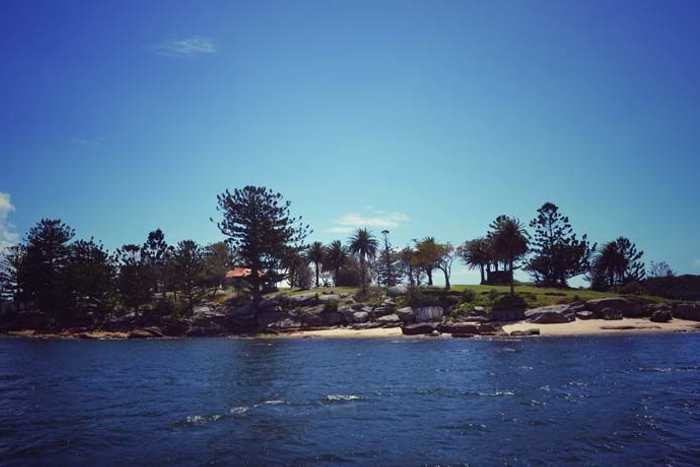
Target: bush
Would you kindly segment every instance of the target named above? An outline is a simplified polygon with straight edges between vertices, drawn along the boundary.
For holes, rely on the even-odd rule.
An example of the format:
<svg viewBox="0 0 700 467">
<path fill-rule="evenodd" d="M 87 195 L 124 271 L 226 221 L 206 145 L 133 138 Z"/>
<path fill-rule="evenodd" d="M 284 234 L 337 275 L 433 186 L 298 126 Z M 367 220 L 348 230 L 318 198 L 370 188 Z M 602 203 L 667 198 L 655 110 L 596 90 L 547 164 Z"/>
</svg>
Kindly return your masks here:
<svg viewBox="0 0 700 467">
<path fill-rule="evenodd" d="M 492 289 L 488 291 L 488 296 L 489 300 L 492 304 L 496 302 L 501 295 L 496 289 Z"/>
<path fill-rule="evenodd" d="M 476 293 L 471 289 L 465 289 L 462 293 L 461 297 L 462 303 L 473 303 L 476 299 Z"/>
<path fill-rule="evenodd" d="M 406 298 L 409 305 L 414 307 L 427 306 L 436 306 L 440 305 L 440 299 L 438 296 L 425 294 L 421 289 L 414 287 L 409 288 Z"/>
<path fill-rule="evenodd" d="M 644 288 L 639 282 L 633 281 L 626 284 L 619 289 L 619 293 L 626 295 L 642 295 L 646 293 Z"/>
<path fill-rule="evenodd" d="M 504 310 L 523 309 L 527 309 L 527 303 L 523 297 L 516 294 L 512 295 L 508 294 L 501 297 L 494 302 L 493 309 L 496 310 Z"/>
<path fill-rule="evenodd" d="M 336 300 L 329 300 L 324 303 L 324 312 L 337 312 L 338 308 L 338 301 Z"/>
</svg>

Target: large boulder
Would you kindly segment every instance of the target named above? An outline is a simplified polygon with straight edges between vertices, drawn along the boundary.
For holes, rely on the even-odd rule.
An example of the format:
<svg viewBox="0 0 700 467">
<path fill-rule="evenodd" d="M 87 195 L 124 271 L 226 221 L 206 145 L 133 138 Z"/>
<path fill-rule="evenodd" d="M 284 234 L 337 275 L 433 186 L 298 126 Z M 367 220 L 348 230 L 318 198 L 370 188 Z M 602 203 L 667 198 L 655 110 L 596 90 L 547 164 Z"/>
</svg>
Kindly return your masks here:
<svg viewBox="0 0 700 467">
<path fill-rule="evenodd" d="M 334 302 L 332 301 L 338 302 L 341 298 L 339 295 L 335 294 L 323 294 L 319 296 L 318 295 L 318 299 L 321 303 Z"/>
<path fill-rule="evenodd" d="M 388 315 L 393 314 L 395 310 L 391 307 L 381 306 L 377 306 L 379 307 L 376 307 L 372 310 L 371 315 L 373 319 L 377 319 L 380 317 Z"/>
<path fill-rule="evenodd" d="M 405 285 L 401 284 L 399 285 L 393 286 L 388 288 L 387 293 L 388 297 L 398 297 L 404 295 L 406 295 L 408 291 L 408 287 Z"/>
<path fill-rule="evenodd" d="M 308 293 L 303 293 L 295 295 L 290 295 L 288 299 L 290 303 L 297 306 L 301 305 L 306 306 L 311 306 L 316 305 L 320 302 L 319 297 L 316 293 L 310 292 L 306 292 Z"/>
<path fill-rule="evenodd" d="M 585 303 L 586 309 L 594 312 L 599 317 L 605 308 L 616 310 L 620 313 L 622 317 L 640 317 L 644 316 L 644 304 L 640 301 L 622 297 L 611 297 L 606 298 L 590 300 Z"/>
<path fill-rule="evenodd" d="M 583 320 L 595 319 L 595 314 L 591 311 L 586 310 L 576 311 L 576 318 Z"/>
<path fill-rule="evenodd" d="M 700 321 L 700 303 L 680 303 L 675 305 L 673 309 L 672 314 L 674 318 L 696 321 Z"/>
<path fill-rule="evenodd" d="M 163 337 L 163 333 L 159 328 L 155 327 L 146 327 L 148 328 L 136 329 L 129 332 L 127 337 L 130 339 L 141 338 L 146 338 Z"/>
<path fill-rule="evenodd" d="M 443 308 L 440 306 L 424 306 L 416 309 L 415 319 L 417 323 L 424 322 L 439 321 L 442 319 L 444 312 Z"/>
<path fill-rule="evenodd" d="M 537 308 L 525 311 L 525 314 L 529 322 L 540 324 L 546 324 L 567 323 L 575 320 L 575 314 L 570 311 L 568 305 L 556 305 Z"/>
<path fill-rule="evenodd" d="M 326 310 L 321 313 L 321 317 L 327 326 L 337 326 L 344 323 L 345 319 L 343 314 L 338 311 Z"/>
<path fill-rule="evenodd" d="M 670 309 L 659 309 L 655 310 L 650 318 L 651 322 L 657 322 L 661 323 L 668 322 L 672 319 L 672 314 Z"/>
<path fill-rule="evenodd" d="M 370 317 L 369 313 L 364 311 L 357 311 L 352 314 L 352 318 L 351 323 L 364 323 L 368 321 Z"/>
<path fill-rule="evenodd" d="M 415 313 L 413 309 L 409 306 L 405 307 L 396 310 L 396 315 L 400 318 L 402 322 L 407 323 L 411 323 L 415 322 Z"/>
<path fill-rule="evenodd" d="M 401 325 L 401 321 L 398 315 L 394 314 L 390 314 L 378 318 L 375 322 L 381 323 L 385 327 L 395 327 Z"/>
<path fill-rule="evenodd" d="M 504 322 L 517 321 L 523 320 L 525 317 L 525 311 L 522 309 L 493 309 L 491 313 L 490 317 L 492 321 Z"/>
<path fill-rule="evenodd" d="M 463 336 L 470 336 L 474 335 L 479 334 L 479 325 L 477 324 L 461 322 L 456 323 L 448 322 L 438 328 L 442 332 L 451 334 L 456 337 Z"/>
<path fill-rule="evenodd" d="M 286 319 L 290 319 L 292 317 L 287 313 L 282 312 L 274 309 L 263 309 L 256 314 L 257 328 L 264 329 L 272 323 L 278 322 Z"/>
<path fill-rule="evenodd" d="M 437 329 L 437 324 L 426 322 L 422 323 L 403 325 L 401 329 L 404 335 L 419 335 L 430 334 Z"/>
<path fill-rule="evenodd" d="M 595 316 L 600 319 L 609 320 L 619 320 L 623 319 L 623 315 L 621 311 L 617 309 L 609 307 L 607 307 L 595 312 Z"/>
<path fill-rule="evenodd" d="M 268 324 L 265 331 L 282 332 L 287 332 L 297 330 L 301 328 L 302 324 L 298 321 L 291 318 L 286 318 L 279 321 Z"/>
</svg>

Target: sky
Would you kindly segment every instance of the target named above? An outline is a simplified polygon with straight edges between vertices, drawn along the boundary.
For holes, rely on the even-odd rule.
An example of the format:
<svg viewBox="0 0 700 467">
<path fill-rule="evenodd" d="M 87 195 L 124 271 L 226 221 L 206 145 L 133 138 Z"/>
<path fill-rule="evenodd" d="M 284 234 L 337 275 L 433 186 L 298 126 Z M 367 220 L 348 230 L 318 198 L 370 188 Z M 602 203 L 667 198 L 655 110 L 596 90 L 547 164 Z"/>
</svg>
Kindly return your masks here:
<svg viewBox="0 0 700 467">
<path fill-rule="evenodd" d="M 315 230 L 310 240 L 345 240 L 356 226 L 391 230 L 391 241 L 398 247 L 428 235 L 456 244 L 483 235 L 494 218 L 503 213 L 530 222 L 543 202 L 556 202 L 578 232 L 601 244 L 624 234 L 645 251 L 645 260 L 666 260 L 678 273 L 700 273 L 700 183 L 700 51 L 700 3 L 693 1 L 376 1 L 191 1 L 5 1 L 0 25 L 0 247 L 18 241 L 41 217 L 60 218 L 76 229 L 78 238 L 95 237 L 111 249 L 126 243 L 142 243 L 150 230 L 161 227 L 170 243 L 190 238 L 202 243 L 218 241 L 216 195 L 228 188 L 262 184 L 280 192 Z M 479 274 L 457 265 L 452 282 L 476 282 Z"/>
</svg>

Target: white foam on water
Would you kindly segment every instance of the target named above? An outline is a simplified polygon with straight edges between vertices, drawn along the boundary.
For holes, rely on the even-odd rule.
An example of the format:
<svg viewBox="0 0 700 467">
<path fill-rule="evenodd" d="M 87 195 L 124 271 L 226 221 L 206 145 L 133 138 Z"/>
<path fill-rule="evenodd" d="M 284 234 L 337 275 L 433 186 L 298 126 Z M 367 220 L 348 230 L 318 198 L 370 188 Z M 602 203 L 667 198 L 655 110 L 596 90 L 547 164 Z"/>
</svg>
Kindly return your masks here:
<svg viewBox="0 0 700 467">
<path fill-rule="evenodd" d="M 350 395 L 342 394 L 332 394 L 326 396 L 326 400 L 329 401 L 347 401 L 360 400 L 361 398 L 360 396 L 351 394 Z"/>
</svg>

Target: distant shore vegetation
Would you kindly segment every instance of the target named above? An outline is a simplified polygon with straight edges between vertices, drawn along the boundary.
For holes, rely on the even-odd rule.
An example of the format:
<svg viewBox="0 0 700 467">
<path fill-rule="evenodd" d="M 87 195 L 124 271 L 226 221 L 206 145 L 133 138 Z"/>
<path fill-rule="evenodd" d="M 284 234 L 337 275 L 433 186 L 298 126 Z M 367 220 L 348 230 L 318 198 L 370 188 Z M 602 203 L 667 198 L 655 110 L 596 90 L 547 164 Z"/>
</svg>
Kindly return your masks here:
<svg viewBox="0 0 700 467">
<path fill-rule="evenodd" d="M 568 217 L 552 202 L 544 203 L 527 225 L 514 217 L 502 215 L 491 222 L 483 236 L 455 245 L 432 236 L 416 239 L 401 248 L 393 247 L 388 229 L 377 233 L 360 227 L 348 239 L 338 239 L 327 244 L 311 240 L 312 228 L 291 214 L 291 203 L 280 194 L 265 187 L 246 186 L 217 196 L 217 209 L 220 215 L 216 223 L 223 237 L 222 241 L 205 245 L 189 239 L 170 244 L 159 227 L 148 233 L 141 244 L 126 244 L 111 252 L 95 239 L 76 239 L 74 229 L 58 219 L 42 219 L 33 226 L 20 243 L 5 249 L 0 260 L 0 299 L 18 310 L 33 309 L 52 316 L 57 323 L 77 325 L 96 313 L 132 312 L 138 315 L 146 307 L 186 317 L 200 301 L 215 298 L 224 287 L 231 288 L 254 304 L 283 283 L 295 290 L 333 286 L 351 288 L 360 296 L 369 296 L 373 287 L 388 288 L 403 284 L 410 289 L 434 288 L 436 274 L 442 277 L 445 289 L 450 289 L 453 266 L 457 260 L 479 272 L 481 284 L 513 295 L 519 286 L 525 295 L 543 287 L 566 290 L 572 277 L 585 276 L 592 290 L 634 294 L 679 295 L 681 299 L 699 299 L 691 295 L 697 284 L 692 275 L 677 279 L 666 262 L 652 262 L 648 271 L 643 260 L 644 255 L 630 239 L 622 236 L 599 245 L 590 242 L 585 234 L 578 236 Z M 514 271 L 521 269 L 532 276 L 532 284 L 520 285 L 514 280 Z M 464 294 L 474 293 L 470 286 L 457 286 Z"/>
</svg>

